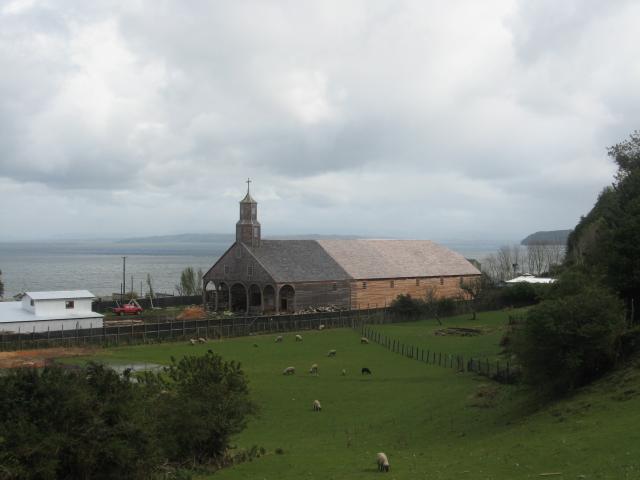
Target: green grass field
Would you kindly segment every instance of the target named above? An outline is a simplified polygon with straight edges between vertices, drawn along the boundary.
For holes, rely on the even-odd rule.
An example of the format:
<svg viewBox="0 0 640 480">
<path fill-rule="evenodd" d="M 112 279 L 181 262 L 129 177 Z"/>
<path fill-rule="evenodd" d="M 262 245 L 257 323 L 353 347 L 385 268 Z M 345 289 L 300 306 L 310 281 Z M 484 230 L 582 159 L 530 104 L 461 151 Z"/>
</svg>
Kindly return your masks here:
<svg viewBox="0 0 640 480">
<path fill-rule="evenodd" d="M 304 341 L 296 344 L 293 334 L 287 334 L 283 343 L 274 344 L 274 336 L 259 336 L 211 342 L 205 345 L 167 344 L 115 348 L 101 351 L 93 358 L 109 363 L 168 363 L 170 356 L 201 353 L 210 348 L 224 357 L 241 361 L 249 378 L 253 397 L 260 407 L 260 414 L 234 442 L 241 448 L 263 446 L 269 454 L 214 474 L 213 479 L 363 479 L 377 476 L 375 452 L 387 452 L 391 465 L 390 479 L 520 479 L 551 477 L 565 479 L 640 479 L 640 371 L 636 366 L 627 368 L 565 400 L 541 407 L 530 399 L 535 396 L 521 387 L 499 385 L 476 375 L 428 365 L 397 355 L 375 344 L 359 345 L 359 333 L 346 329 L 317 332 L 303 332 Z M 407 339 L 407 343 L 457 353 L 494 356 L 499 352 L 500 332 L 508 317 L 507 311 L 482 314 L 474 324 L 486 326 L 487 334 L 475 337 L 439 337 L 432 334 L 439 326 L 431 321 L 379 326 L 389 336 Z M 445 326 L 469 326 L 468 316 L 445 320 Z M 316 377 L 306 373 L 312 363 L 319 363 L 320 375 Z M 282 369 L 291 365 L 297 368 L 296 376 L 282 376 Z M 315 414 L 310 405 L 315 398 L 322 402 L 323 411 Z M 374 374 L 362 377 L 360 369 L 366 365 Z M 337 349 L 337 358 L 326 358 L 328 349 Z M 343 367 L 348 375 L 340 376 Z M 273 453 L 282 448 L 283 454 Z"/>
</svg>

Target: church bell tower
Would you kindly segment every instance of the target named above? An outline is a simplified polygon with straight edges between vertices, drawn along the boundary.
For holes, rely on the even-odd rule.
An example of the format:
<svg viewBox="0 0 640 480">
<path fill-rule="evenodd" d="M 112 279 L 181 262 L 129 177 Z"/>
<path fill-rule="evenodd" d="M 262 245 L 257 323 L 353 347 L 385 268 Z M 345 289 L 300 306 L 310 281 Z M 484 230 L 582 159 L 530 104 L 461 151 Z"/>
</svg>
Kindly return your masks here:
<svg viewBox="0 0 640 480">
<path fill-rule="evenodd" d="M 240 218 L 236 225 L 236 241 L 243 243 L 250 247 L 259 247 L 261 238 L 261 228 L 260 224 L 257 220 L 257 202 L 250 196 L 250 186 L 251 180 L 247 179 L 247 191 L 246 195 L 240 202 Z"/>
</svg>

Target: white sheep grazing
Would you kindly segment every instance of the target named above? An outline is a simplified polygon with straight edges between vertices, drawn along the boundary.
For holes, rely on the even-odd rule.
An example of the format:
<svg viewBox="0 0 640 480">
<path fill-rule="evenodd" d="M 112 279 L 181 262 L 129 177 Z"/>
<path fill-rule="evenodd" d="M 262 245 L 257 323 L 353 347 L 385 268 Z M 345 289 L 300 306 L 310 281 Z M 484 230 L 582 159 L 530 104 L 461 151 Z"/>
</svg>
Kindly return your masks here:
<svg viewBox="0 0 640 480">
<path fill-rule="evenodd" d="M 192 346 L 195 345 L 196 345 L 197 341 L 196 343 L 196 339 L 190 339 L 190 341 L 189 341 Z"/>
<path fill-rule="evenodd" d="M 336 352 L 335 348 L 334 350 L 330 350 L 327 355 L 329 357 L 335 357 L 337 352 Z"/>
<path fill-rule="evenodd" d="M 342 369 L 341 374 L 342 376 L 346 376 L 346 369 Z"/>
<path fill-rule="evenodd" d="M 291 366 L 287 367 L 283 370 L 283 375 L 291 375 L 295 374 L 295 367 Z"/>
<path fill-rule="evenodd" d="M 385 453 L 381 452 L 377 453 L 377 460 L 378 470 L 380 471 L 389 472 L 390 467 L 388 459 Z"/>
<path fill-rule="evenodd" d="M 321 411 L 322 408 L 320 403 L 319 400 L 314 400 L 312 406 L 313 407 L 313 411 Z"/>
<path fill-rule="evenodd" d="M 362 345 L 363 344 L 369 344 L 369 340 L 365 337 L 361 337 L 360 341 Z"/>
<path fill-rule="evenodd" d="M 298 334 L 296 334 L 295 337 L 295 341 L 298 342 L 302 342 L 303 340 L 302 336 Z"/>
<path fill-rule="evenodd" d="M 206 343 L 206 339 L 202 337 L 201 337 L 197 339 L 198 343 Z"/>
<path fill-rule="evenodd" d="M 284 336 L 280 335 L 276 337 L 275 342 L 278 343 L 279 343 L 283 341 L 283 337 Z"/>
<path fill-rule="evenodd" d="M 316 364 L 312 364 L 310 368 L 309 373 L 312 374 L 318 375 L 318 365 Z"/>
<path fill-rule="evenodd" d="M 318 329 L 320 330 L 324 330 L 325 329 L 325 325 L 324 324 L 320 324 L 322 325 L 319 325 Z"/>
</svg>

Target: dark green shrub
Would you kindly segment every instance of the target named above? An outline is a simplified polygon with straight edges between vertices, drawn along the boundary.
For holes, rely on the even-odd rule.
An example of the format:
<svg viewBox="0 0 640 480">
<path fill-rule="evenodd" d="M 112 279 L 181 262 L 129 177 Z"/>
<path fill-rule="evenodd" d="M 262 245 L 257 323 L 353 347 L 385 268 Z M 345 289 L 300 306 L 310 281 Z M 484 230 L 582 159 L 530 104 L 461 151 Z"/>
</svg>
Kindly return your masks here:
<svg viewBox="0 0 640 480">
<path fill-rule="evenodd" d="M 616 296 L 597 284 L 589 284 L 586 279 L 579 291 L 550 298 L 529 310 L 524 321 L 516 330 L 511 349 L 517 356 L 523 368 L 525 381 L 542 389 L 554 393 L 560 393 L 585 384 L 601 375 L 613 366 L 618 354 L 618 341 L 625 328 L 623 304 Z M 571 285 L 558 285 L 557 291 L 572 291 Z"/>
</svg>

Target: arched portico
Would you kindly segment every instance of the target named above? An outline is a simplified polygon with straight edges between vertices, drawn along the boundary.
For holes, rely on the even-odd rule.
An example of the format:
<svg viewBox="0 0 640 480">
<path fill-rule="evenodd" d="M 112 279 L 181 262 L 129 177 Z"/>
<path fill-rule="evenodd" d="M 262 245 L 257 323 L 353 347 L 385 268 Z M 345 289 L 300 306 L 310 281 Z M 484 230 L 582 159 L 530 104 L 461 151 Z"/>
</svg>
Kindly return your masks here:
<svg viewBox="0 0 640 480">
<path fill-rule="evenodd" d="M 204 306 L 206 310 L 210 310 L 217 311 L 218 307 L 218 293 L 216 284 L 211 280 L 210 280 L 205 283 L 203 291 L 203 300 Z"/>
<path fill-rule="evenodd" d="M 230 310 L 234 312 L 240 312 L 244 313 L 248 311 L 248 305 L 249 301 L 248 296 L 248 291 L 244 284 L 240 283 L 234 283 L 230 289 L 229 299 L 230 305 Z"/>
<path fill-rule="evenodd" d="M 228 284 L 224 282 L 219 282 L 217 285 L 217 296 L 218 302 L 217 309 L 223 310 L 230 310 L 230 288 Z"/>
<path fill-rule="evenodd" d="M 262 292 L 259 286 L 255 284 L 251 284 L 249 288 L 249 311 L 252 313 L 262 313 L 263 305 L 263 301 Z"/>
<path fill-rule="evenodd" d="M 265 313 L 272 312 L 276 311 L 276 291 L 273 285 L 266 285 L 263 290 L 263 312 Z"/>
<path fill-rule="evenodd" d="M 295 302 L 295 292 L 294 288 L 290 285 L 286 284 L 281 287 L 279 291 L 279 311 L 291 313 L 295 312 L 296 307 Z"/>
</svg>

